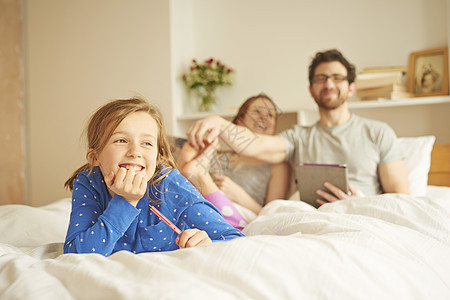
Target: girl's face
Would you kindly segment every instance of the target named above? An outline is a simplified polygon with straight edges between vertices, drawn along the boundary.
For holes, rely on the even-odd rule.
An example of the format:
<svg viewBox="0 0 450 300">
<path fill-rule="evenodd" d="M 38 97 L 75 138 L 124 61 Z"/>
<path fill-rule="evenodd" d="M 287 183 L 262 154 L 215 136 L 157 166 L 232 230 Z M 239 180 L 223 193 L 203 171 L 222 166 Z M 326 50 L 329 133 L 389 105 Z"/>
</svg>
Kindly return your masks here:
<svg viewBox="0 0 450 300">
<path fill-rule="evenodd" d="M 117 127 L 101 152 L 94 156 L 94 165 L 99 166 L 104 177 L 109 176 L 112 172 L 116 175 L 119 168 L 123 167 L 129 170 L 133 169 L 137 173 L 144 172 L 149 181 L 155 171 L 158 152 L 158 141 L 157 139 L 159 131 L 156 121 L 147 112 L 136 112 L 127 116 Z"/>
<path fill-rule="evenodd" d="M 243 118 L 239 119 L 237 122 L 238 125 L 244 126 L 248 128 L 254 132 L 260 134 L 267 134 L 271 135 L 275 133 L 276 125 L 276 109 L 272 103 L 266 99 L 258 98 L 249 106 Z"/>
<path fill-rule="evenodd" d="M 432 74 L 430 72 L 423 77 L 423 80 L 422 87 L 428 89 L 432 89 L 434 83 L 434 79 Z"/>
</svg>

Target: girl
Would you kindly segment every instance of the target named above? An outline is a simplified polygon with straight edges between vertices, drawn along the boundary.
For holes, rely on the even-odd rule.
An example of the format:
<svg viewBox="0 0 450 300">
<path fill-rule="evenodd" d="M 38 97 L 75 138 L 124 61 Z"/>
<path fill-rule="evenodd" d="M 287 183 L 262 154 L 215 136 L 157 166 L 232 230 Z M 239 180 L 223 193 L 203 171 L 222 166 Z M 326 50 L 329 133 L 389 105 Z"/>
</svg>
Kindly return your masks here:
<svg viewBox="0 0 450 300">
<path fill-rule="evenodd" d="M 244 235 L 229 225 L 213 205 L 209 204 L 198 192 L 176 169 L 164 131 L 161 115 L 159 111 L 144 100 L 136 98 L 127 100 L 118 100 L 107 103 L 93 114 L 86 129 L 89 149 L 86 156 L 88 163 L 76 170 L 71 178 L 64 185 L 72 191 L 72 210 L 64 248 L 64 253 L 98 253 L 107 256 L 117 251 L 126 250 L 136 253 L 152 251 L 165 251 L 208 244 L 215 240 L 228 240 Z M 150 210 L 149 204 L 154 206 L 183 232 L 179 236 Z"/>
<path fill-rule="evenodd" d="M 218 146 L 218 142 L 216 141 L 200 153 L 187 143 L 184 144 L 179 156 L 178 165 L 182 173 L 197 187 L 207 200 L 214 204 L 222 213 L 230 224 L 241 230 L 246 225 L 247 219 L 238 211 L 233 202 L 237 203 L 258 215 L 264 205 L 275 199 L 286 199 L 289 187 L 290 177 L 290 168 L 287 162 L 273 165 L 241 156 L 236 153 L 223 154 L 217 158 L 214 153 Z M 249 98 L 241 105 L 232 123 L 246 127 L 256 133 L 271 135 L 275 134 L 277 118 L 277 109 L 272 99 L 263 93 Z M 214 172 L 214 168 L 219 169 Z"/>
</svg>

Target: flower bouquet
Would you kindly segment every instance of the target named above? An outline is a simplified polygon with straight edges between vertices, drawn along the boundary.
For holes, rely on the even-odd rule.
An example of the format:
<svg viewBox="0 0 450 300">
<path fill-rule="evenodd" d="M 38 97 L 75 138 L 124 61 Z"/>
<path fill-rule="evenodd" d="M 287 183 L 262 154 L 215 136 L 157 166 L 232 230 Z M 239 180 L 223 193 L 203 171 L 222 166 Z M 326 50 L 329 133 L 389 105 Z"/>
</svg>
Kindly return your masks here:
<svg viewBox="0 0 450 300">
<path fill-rule="evenodd" d="M 202 63 L 198 63 L 197 60 L 193 59 L 190 68 L 190 72 L 182 74 L 182 79 L 188 89 L 196 91 L 201 100 L 199 107 L 199 111 L 209 111 L 216 102 L 215 90 L 218 86 L 231 85 L 232 83 L 232 76 L 233 70 L 214 58 L 210 58 Z"/>
</svg>

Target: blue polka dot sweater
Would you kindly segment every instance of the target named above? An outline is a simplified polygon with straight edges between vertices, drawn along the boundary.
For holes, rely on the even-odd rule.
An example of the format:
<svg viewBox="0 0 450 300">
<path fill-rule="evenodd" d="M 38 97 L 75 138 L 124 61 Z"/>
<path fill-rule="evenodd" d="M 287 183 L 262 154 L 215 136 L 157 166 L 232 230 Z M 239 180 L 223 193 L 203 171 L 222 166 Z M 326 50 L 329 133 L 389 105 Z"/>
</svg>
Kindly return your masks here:
<svg viewBox="0 0 450 300">
<path fill-rule="evenodd" d="M 72 210 L 63 253 L 97 253 L 107 256 L 121 250 L 127 250 L 135 253 L 155 251 L 168 251 L 178 249 L 175 240 L 178 236 L 174 231 L 154 214 L 150 210 L 148 206 L 150 202 L 148 196 L 160 203 L 154 206 L 182 231 L 191 228 L 195 228 L 206 231 L 212 241 L 228 240 L 243 236 L 241 232 L 228 224 L 220 213 L 214 206 L 204 199 L 191 183 L 176 170 L 171 171 L 167 170 L 156 176 L 160 177 L 169 172 L 169 174 L 153 186 L 149 185 L 147 194 L 141 199 L 135 207 L 119 195 L 110 196 L 99 167 L 95 167 L 90 175 L 88 171 L 80 172 L 74 181 L 72 197 Z"/>
</svg>

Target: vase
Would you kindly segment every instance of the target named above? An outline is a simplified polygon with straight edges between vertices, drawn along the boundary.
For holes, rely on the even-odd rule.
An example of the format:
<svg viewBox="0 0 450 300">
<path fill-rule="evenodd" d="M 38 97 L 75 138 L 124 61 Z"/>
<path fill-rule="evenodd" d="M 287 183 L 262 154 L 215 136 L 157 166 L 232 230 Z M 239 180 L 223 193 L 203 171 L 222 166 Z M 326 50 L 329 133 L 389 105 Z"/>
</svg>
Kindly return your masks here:
<svg viewBox="0 0 450 300">
<path fill-rule="evenodd" d="M 203 112 L 207 111 L 211 111 L 213 107 L 216 103 L 216 98 L 215 94 L 216 86 L 201 86 L 197 91 L 197 92 L 199 96 L 200 103 L 199 104 L 199 111 Z"/>
</svg>

